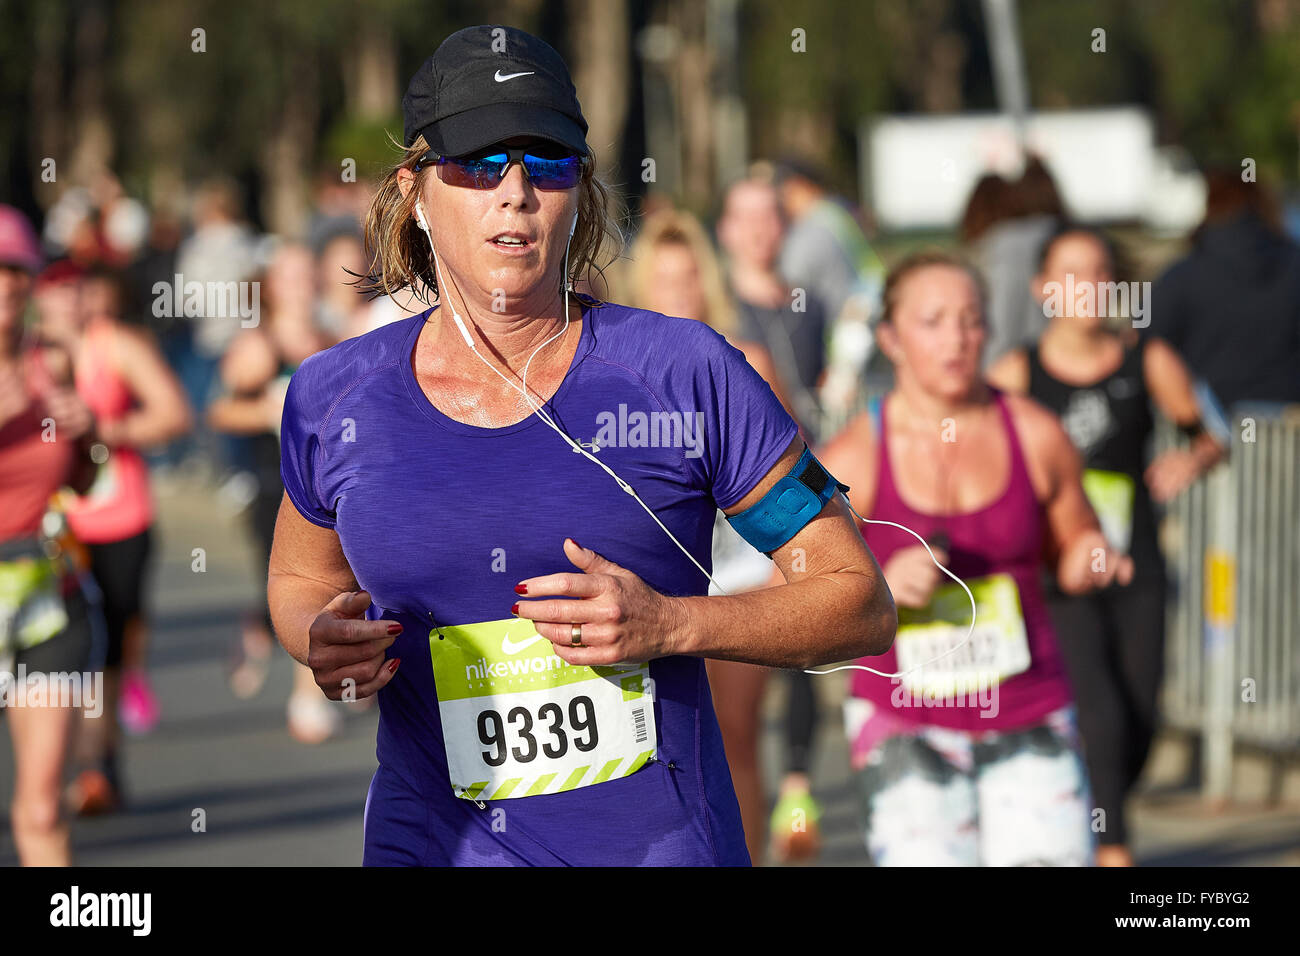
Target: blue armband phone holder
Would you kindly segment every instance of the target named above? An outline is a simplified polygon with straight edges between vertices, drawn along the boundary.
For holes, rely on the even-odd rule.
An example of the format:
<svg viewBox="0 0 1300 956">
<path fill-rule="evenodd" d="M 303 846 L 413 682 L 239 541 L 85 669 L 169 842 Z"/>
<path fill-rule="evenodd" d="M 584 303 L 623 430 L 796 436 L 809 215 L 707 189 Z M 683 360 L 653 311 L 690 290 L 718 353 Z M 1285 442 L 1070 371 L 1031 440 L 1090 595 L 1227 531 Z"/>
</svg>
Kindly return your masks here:
<svg viewBox="0 0 1300 956">
<path fill-rule="evenodd" d="M 831 478 L 806 445 L 803 452 L 788 474 L 782 478 L 755 504 L 739 514 L 728 516 L 727 520 L 741 537 L 762 553 L 769 555 L 792 538 L 818 514 L 838 489 L 848 493 L 849 487 Z"/>
</svg>

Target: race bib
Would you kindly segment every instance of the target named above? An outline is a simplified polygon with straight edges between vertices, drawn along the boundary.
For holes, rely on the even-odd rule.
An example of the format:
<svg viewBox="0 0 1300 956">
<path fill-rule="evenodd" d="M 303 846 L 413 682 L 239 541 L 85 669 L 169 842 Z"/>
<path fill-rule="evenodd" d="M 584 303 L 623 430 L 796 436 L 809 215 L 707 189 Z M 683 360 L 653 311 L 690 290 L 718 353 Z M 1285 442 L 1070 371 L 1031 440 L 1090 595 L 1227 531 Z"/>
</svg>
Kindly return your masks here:
<svg viewBox="0 0 1300 956">
<path fill-rule="evenodd" d="M 1128 552 L 1131 539 L 1135 489 L 1135 482 L 1130 476 L 1120 473 L 1090 469 L 1085 469 L 1082 475 L 1082 484 L 1086 495 L 1098 517 L 1103 534 L 1112 547 L 1122 552 Z"/>
<path fill-rule="evenodd" d="M 554 653 L 553 646 L 527 619 L 514 618 L 433 629 L 429 638 L 450 778 L 455 794 L 463 799 L 498 800 L 574 790 L 630 775 L 656 755 L 656 730 L 647 663 L 591 667 L 570 665 Z"/>
<path fill-rule="evenodd" d="M 55 636 L 67 626 L 69 619 L 59 589 L 58 575 L 50 560 L 23 558 L 0 564 L 0 672 L 11 672 L 17 652 L 30 649 Z"/>
<path fill-rule="evenodd" d="M 1027 670 L 1031 662 L 1023 613 L 1015 580 L 1006 574 L 998 574 L 967 581 L 977 606 L 976 624 L 969 641 L 952 653 L 928 664 L 924 663 L 962 645 L 971 623 L 970 599 L 956 582 L 937 588 L 928 605 L 922 609 L 898 608 L 899 625 L 894 643 L 900 673 L 913 672 L 900 679 L 910 692 L 944 699 L 974 693 Z"/>
</svg>

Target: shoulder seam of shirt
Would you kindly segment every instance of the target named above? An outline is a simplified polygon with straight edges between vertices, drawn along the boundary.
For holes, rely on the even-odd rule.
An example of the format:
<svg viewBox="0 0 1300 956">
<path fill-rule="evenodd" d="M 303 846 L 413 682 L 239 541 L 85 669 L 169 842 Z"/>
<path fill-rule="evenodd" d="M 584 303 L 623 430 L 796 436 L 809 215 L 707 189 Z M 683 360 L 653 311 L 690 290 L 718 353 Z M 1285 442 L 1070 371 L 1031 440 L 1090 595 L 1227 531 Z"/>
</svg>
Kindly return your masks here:
<svg viewBox="0 0 1300 956">
<path fill-rule="evenodd" d="M 316 428 L 317 438 L 321 438 L 320 432 L 329 421 L 337 407 L 347 395 L 367 378 L 377 372 L 383 371 L 400 365 L 400 359 L 395 359 L 385 364 L 375 366 L 359 376 L 343 388 L 332 401 Z"/>
<path fill-rule="evenodd" d="M 668 413 L 668 409 L 659 395 L 640 372 L 626 365 L 603 356 L 588 353 L 588 360 L 594 359 L 604 364 L 623 370 L 637 379 L 658 405 L 661 411 Z M 681 467 L 686 477 L 688 486 L 692 487 L 690 470 L 686 463 L 684 450 L 678 448 Z"/>
<path fill-rule="evenodd" d="M 314 428 L 314 435 L 317 441 L 317 446 L 325 455 L 326 444 L 323 438 L 323 429 L 330 420 L 337 407 L 348 394 L 372 374 L 392 368 L 400 365 L 400 359 L 396 359 L 370 369 L 357 377 L 342 389 L 331 402 L 322 418 Z M 326 499 L 319 485 L 319 469 L 312 468 L 312 485 L 319 501 L 324 504 Z"/>
</svg>

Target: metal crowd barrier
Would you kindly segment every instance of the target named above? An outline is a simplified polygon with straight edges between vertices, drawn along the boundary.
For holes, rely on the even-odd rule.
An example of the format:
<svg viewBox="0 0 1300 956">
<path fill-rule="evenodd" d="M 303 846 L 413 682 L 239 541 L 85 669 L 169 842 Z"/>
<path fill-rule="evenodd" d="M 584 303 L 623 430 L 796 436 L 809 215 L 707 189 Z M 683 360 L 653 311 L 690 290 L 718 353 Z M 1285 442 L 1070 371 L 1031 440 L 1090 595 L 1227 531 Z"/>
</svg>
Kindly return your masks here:
<svg viewBox="0 0 1300 956">
<path fill-rule="evenodd" d="M 1233 746 L 1242 743 L 1286 753 L 1300 752 L 1300 406 L 1240 406 L 1231 413 L 1232 443 L 1229 460 L 1168 505 L 1160 532 L 1170 576 L 1165 682 L 1161 693 L 1165 724 L 1201 735 L 1204 796 L 1223 800 L 1231 794 Z M 1178 446 L 1182 440 L 1174 429 L 1163 424 L 1157 429 L 1156 451 Z"/>
</svg>

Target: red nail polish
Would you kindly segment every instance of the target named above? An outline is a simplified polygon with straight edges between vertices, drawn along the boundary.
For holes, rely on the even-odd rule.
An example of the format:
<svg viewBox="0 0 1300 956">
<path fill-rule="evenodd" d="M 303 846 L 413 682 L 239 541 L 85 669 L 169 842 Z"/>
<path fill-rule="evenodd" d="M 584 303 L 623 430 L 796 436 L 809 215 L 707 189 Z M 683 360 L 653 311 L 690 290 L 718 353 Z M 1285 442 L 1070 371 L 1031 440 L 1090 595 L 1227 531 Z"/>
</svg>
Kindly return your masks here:
<svg viewBox="0 0 1300 956">
<path fill-rule="evenodd" d="M 388 670 L 390 674 L 395 673 L 397 669 L 400 664 L 401 658 L 393 658 L 387 666 Z"/>
<path fill-rule="evenodd" d="M 511 613 L 517 616 L 518 615 L 519 603 L 514 603 L 511 608 Z"/>
<path fill-rule="evenodd" d="M 527 586 L 524 584 L 517 584 L 513 589 L 519 594 L 527 594 Z"/>
<path fill-rule="evenodd" d="M 581 548 L 581 546 L 575 539 L 571 537 L 570 540 L 574 543 L 575 547 Z"/>
<path fill-rule="evenodd" d="M 388 624 L 387 633 L 391 636 L 396 636 L 403 632 L 403 626 L 397 622 L 393 622 Z"/>
</svg>

